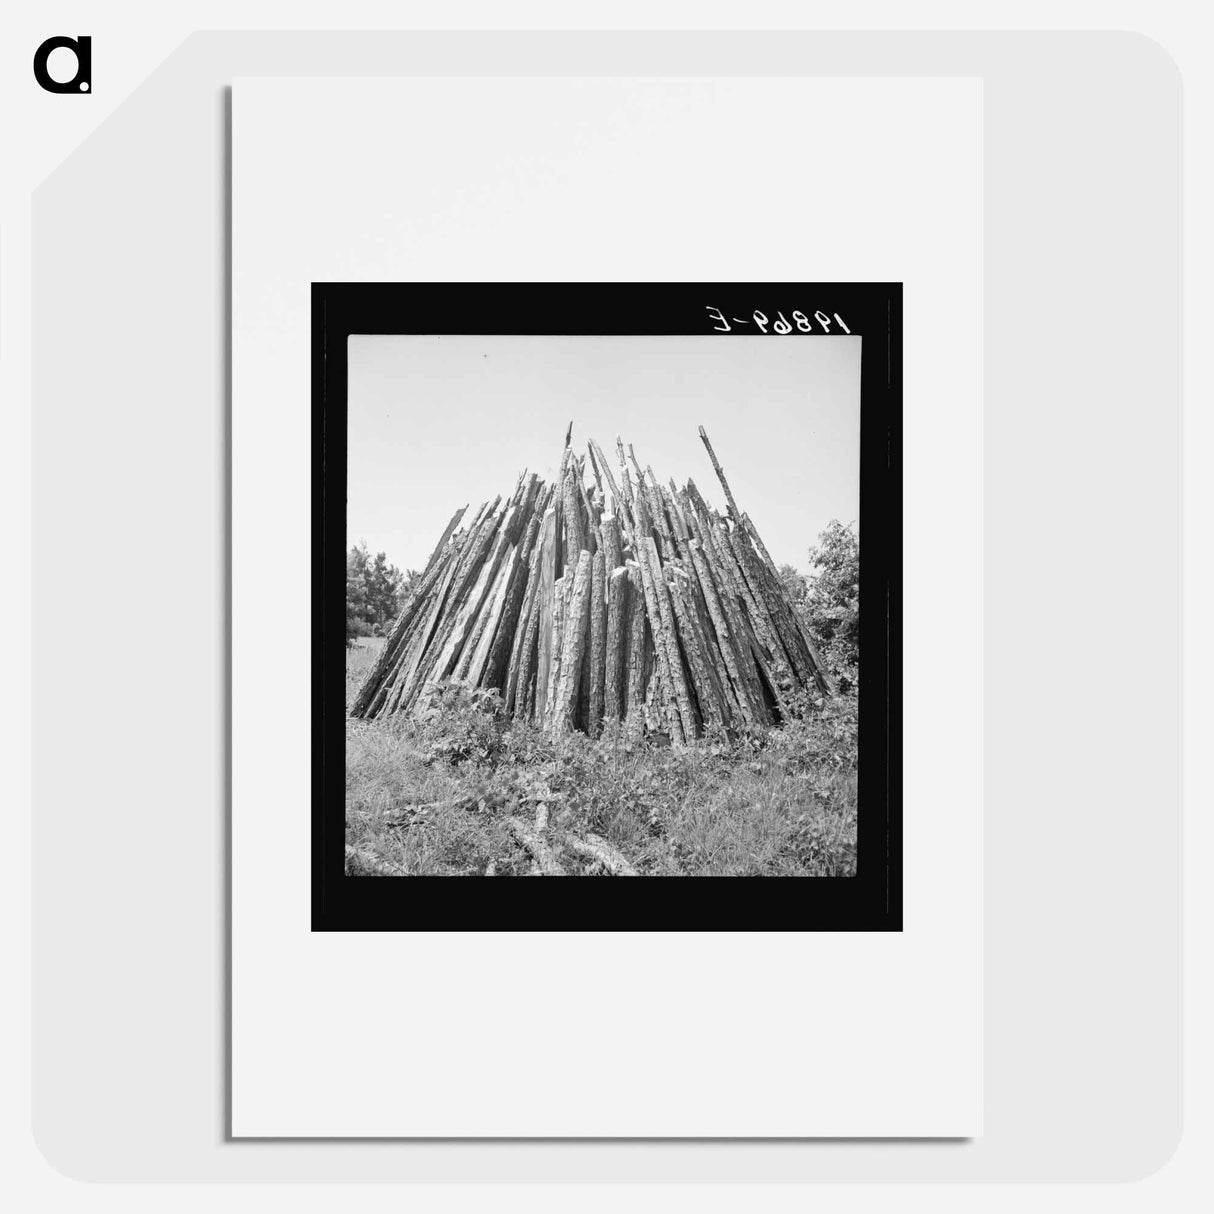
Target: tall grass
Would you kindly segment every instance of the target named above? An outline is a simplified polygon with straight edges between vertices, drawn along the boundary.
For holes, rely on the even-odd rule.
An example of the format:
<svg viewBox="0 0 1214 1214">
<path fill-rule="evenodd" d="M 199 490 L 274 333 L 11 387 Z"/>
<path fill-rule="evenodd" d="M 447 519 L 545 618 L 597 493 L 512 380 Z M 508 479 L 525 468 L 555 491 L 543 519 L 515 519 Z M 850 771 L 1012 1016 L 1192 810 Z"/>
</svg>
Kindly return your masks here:
<svg viewBox="0 0 1214 1214">
<path fill-rule="evenodd" d="M 593 863 L 561 846 L 563 835 L 600 834 L 644 875 L 855 875 L 857 776 L 855 762 L 854 701 L 814 708 L 782 728 L 740 739 L 710 738 L 683 749 L 623 738 L 617 729 L 594 741 L 576 733 L 553 740 L 528 724 L 503 718 L 494 694 L 451 688 L 438 695 L 421 718 L 347 722 L 346 785 L 347 844 L 406 874 L 451 875 L 526 875 L 532 860 L 505 825 L 511 815 L 533 822 L 542 807 L 552 825 L 548 835 L 566 872 L 579 875 L 597 871 Z M 377 649 L 374 641 L 348 650 L 348 699 L 352 697 Z"/>
</svg>

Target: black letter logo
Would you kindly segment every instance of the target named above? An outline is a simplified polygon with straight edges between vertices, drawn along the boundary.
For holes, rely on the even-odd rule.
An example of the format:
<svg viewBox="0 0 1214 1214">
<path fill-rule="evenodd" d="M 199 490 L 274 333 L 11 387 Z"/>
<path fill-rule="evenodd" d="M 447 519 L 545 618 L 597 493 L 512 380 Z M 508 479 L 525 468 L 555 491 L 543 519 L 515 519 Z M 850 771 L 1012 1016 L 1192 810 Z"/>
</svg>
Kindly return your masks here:
<svg viewBox="0 0 1214 1214">
<path fill-rule="evenodd" d="M 46 40 L 36 50 L 33 60 L 33 71 L 38 84 L 45 90 L 54 93 L 88 93 L 91 89 L 91 36 L 81 36 L 75 39 L 57 35 Z M 51 53 L 60 47 L 73 51 L 77 61 L 77 70 L 73 79 L 63 82 L 55 81 L 47 72 L 47 62 Z"/>
</svg>

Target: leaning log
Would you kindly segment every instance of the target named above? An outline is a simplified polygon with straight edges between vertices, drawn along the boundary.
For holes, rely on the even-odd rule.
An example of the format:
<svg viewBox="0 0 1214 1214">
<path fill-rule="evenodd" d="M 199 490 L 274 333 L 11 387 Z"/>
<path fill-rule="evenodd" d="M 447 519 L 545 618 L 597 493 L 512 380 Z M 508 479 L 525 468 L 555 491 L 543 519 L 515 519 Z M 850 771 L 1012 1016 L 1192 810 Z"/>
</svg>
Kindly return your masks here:
<svg viewBox="0 0 1214 1214">
<path fill-rule="evenodd" d="M 582 550 L 577 565 L 576 572 L 572 574 L 572 592 L 565 613 L 560 669 L 552 724 L 555 732 L 565 732 L 572 728 L 582 669 L 582 660 L 586 645 L 590 613 L 591 575 L 592 558 L 588 551 Z"/>
<path fill-rule="evenodd" d="M 626 649 L 625 633 L 628 581 L 626 567 L 620 566 L 612 571 L 607 580 L 607 602 L 606 647 L 604 673 L 604 720 L 618 721 L 623 717 L 625 692 L 624 677 Z"/>
<path fill-rule="evenodd" d="M 601 549 L 596 551 L 592 559 L 592 572 L 590 613 L 589 704 L 587 718 L 587 732 L 592 738 L 598 736 L 604 716 L 607 631 L 606 572 L 605 554 Z"/>
<path fill-rule="evenodd" d="M 506 820 L 509 828 L 514 836 L 528 851 L 538 866 L 543 876 L 562 876 L 566 875 L 550 847 L 534 829 L 517 817 L 511 817 Z"/>
<path fill-rule="evenodd" d="M 596 834 L 588 833 L 583 839 L 569 834 L 565 838 L 565 845 L 571 850 L 602 865 L 608 872 L 615 876 L 639 876 L 638 872 L 622 854 L 605 840 Z"/>
<path fill-rule="evenodd" d="M 545 512 L 541 528 L 541 545 L 539 587 L 539 609 L 538 614 L 535 713 L 537 721 L 547 714 L 547 695 L 550 678 L 552 657 L 554 591 L 557 552 L 556 523 L 556 510 L 551 505 Z"/>
</svg>

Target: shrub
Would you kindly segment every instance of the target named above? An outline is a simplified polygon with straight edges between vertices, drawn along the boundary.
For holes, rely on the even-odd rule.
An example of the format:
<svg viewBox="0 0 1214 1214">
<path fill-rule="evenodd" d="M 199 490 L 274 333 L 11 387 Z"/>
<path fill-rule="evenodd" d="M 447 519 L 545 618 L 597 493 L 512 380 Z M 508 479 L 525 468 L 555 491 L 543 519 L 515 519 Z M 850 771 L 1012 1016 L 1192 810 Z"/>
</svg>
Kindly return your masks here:
<svg viewBox="0 0 1214 1214">
<path fill-rule="evenodd" d="M 432 691 L 417 718 L 420 743 L 428 761 L 452 764 L 470 763 L 477 765 L 493 763 L 501 752 L 505 721 L 499 693 L 496 689 L 471 689 L 458 683 L 440 684 Z"/>
</svg>

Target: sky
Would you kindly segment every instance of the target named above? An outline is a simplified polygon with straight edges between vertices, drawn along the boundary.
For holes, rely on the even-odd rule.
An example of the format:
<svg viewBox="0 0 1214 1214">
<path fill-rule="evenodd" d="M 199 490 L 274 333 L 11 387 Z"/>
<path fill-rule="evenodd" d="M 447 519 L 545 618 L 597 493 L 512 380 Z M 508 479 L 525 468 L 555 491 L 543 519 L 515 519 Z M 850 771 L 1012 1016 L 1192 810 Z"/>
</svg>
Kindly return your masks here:
<svg viewBox="0 0 1214 1214">
<path fill-rule="evenodd" d="M 860 336 L 800 337 L 771 336 L 568 336 L 350 335 L 349 340 L 347 543 L 363 542 L 402 569 L 422 569 L 456 508 L 510 495 L 524 467 L 551 482 L 559 468 L 566 428 L 573 421 L 573 447 L 583 453 L 587 436 L 593 436 L 615 466 L 615 435 L 632 444 L 642 469 L 650 464 L 660 482 L 693 480 L 708 503 L 725 513 L 725 498 L 696 428 L 704 424 L 740 509 L 749 515 L 775 562 L 807 570 L 807 550 L 830 520 L 859 523 Z"/>
</svg>

